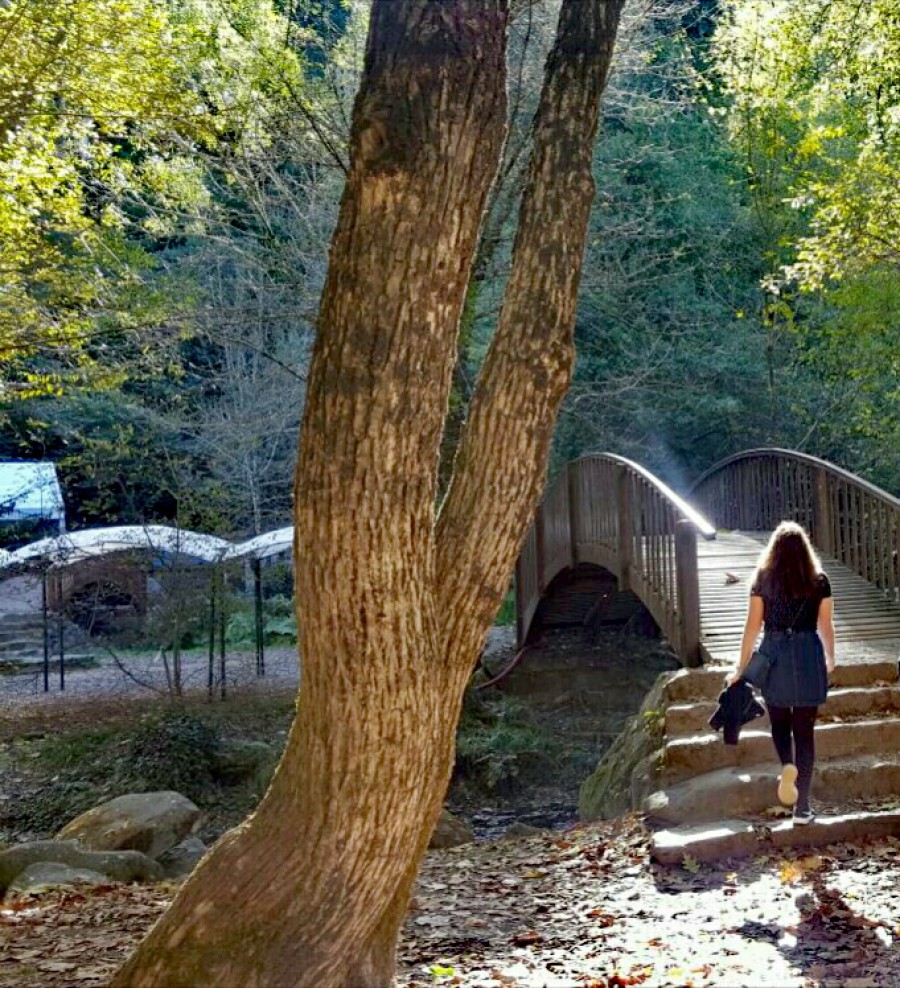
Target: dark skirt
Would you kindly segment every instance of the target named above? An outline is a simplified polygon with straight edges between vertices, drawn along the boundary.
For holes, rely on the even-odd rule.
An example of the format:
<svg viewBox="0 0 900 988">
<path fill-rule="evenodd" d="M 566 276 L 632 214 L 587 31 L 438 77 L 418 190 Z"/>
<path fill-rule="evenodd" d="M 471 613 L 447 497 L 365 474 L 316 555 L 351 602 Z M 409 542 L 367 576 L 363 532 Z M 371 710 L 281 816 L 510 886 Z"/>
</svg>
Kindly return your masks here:
<svg viewBox="0 0 900 988">
<path fill-rule="evenodd" d="M 794 632 L 765 632 L 760 652 L 774 660 L 763 692 L 767 705 L 781 707 L 818 706 L 825 702 L 828 690 L 828 679 L 823 645 L 816 631 L 798 631 Z"/>
</svg>

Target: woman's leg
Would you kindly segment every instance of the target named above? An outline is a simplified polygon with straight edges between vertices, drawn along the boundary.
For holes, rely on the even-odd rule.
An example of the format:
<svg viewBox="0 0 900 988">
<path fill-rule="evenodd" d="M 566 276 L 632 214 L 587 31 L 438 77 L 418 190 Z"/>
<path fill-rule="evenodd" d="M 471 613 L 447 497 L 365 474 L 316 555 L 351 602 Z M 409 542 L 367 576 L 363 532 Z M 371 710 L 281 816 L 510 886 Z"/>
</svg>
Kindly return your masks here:
<svg viewBox="0 0 900 988">
<path fill-rule="evenodd" d="M 793 763 L 794 759 L 792 736 L 792 712 L 790 707 L 781 707 L 769 705 L 768 708 L 773 742 L 782 765 Z"/>
<path fill-rule="evenodd" d="M 818 708 L 814 707 L 793 707 L 792 723 L 798 773 L 797 785 L 799 796 L 797 803 L 797 810 L 803 812 L 809 810 L 809 798 L 815 759 L 814 729 Z"/>
</svg>

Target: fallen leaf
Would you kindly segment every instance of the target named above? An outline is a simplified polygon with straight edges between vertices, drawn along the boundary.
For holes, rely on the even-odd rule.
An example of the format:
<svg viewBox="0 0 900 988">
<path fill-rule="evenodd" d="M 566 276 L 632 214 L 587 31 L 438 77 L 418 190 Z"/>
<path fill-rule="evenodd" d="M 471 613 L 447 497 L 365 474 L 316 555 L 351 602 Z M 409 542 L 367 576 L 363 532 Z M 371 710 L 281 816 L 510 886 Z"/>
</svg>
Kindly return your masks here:
<svg viewBox="0 0 900 988">
<path fill-rule="evenodd" d="M 800 879 L 803 874 L 803 869 L 799 866 L 797 862 L 785 861 L 779 865 L 779 878 L 782 883 L 786 884 L 790 884 Z"/>
<path fill-rule="evenodd" d="M 702 869 L 699 861 L 689 854 L 684 854 L 682 861 L 682 867 L 687 871 L 693 874 L 696 874 Z"/>
<path fill-rule="evenodd" d="M 616 921 L 615 917 L 599 908 L 595 908 L 586 915 L 600 926 L 605 928 L 613 925 Z"/>
<path fill-rule="evenodd" d="M 771 817 L 792 817 L 792 809 L 781 805 L 775 805 L 767 808 L 763 811 L 764 815 Z"/>
</svg>

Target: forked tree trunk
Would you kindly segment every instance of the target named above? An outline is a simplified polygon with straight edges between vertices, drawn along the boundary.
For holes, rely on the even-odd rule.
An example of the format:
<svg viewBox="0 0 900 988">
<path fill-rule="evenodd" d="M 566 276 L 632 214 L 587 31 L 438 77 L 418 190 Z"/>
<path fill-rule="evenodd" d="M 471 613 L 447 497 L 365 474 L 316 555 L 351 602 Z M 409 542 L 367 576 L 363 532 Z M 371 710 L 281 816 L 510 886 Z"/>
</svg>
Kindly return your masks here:
<svg viewBox="0 0 900 988">
<path fill-rule="evenodd" d="M 499 160 L 506 124 L 505 87 L 506 0 L 382 0 L 373 5 L 364 74 L 354 109 L 350 170 L 331 251 L 310 375 L 296 479 L 296 601 L 304 669 L 297 713 L 281 764 L 256 814 L 218 843 L 117 978 L 118 985 L 316 986 L 390 984 L 396 941 L 414 876 L 445 792 L 455 719 L 440 679 L 439 619 L 434 598 L 434 515 L 437 455 L 448 399 L 459 317 L 484 206 Z"/>
<path fill-rule="evenodd" d="M 117 978 L 116 985 L 387 986 L 392 981 L 396 941 L 418 867 L 449 783 L 460 703 L 477 651 L 494 616 L 543 478 L 553 418 L 568 381 L 575 298 L 591 195 L 590 164 L 600 97 L 622 0 L 565 0 L 536 124 L 535 150 L 503 315 L 475 401 L 439 524 L 434 517 L 438 453 L 446 411 L 460 311 L 485 198 L 498 162 L 505 123 L 505 0 L 375 0 L 361 92 L 355 104 L 351 170 L 332 247 L 309 386 L 296 484 L 296 585 L 304 670 L 297 714 L 281 764 L 256 815 L 218 843 Z"/>
</svg>

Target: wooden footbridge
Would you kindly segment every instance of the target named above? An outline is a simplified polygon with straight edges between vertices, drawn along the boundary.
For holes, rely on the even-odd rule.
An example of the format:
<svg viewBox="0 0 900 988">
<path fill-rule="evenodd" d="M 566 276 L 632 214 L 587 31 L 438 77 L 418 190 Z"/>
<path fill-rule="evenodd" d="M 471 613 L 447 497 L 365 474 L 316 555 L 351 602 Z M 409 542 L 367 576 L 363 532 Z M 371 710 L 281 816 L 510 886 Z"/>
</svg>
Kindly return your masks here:
<svg viewBox="0 0 900 988">
<path fill-rule="evenodd" d="M 900 641 L 900 500 L 839 467 L 806 454 L 780 449 L 755 449 L 722 460 L 702 475 L 683 499 L 640 465 L 611 454 L 590 455 L 572 462 L 550 486 L 523 545 L 516 573 L 517 619 L 520 645 L 527 640 L 541 605 L 565 584 L 565 577 L 594 566 L 614 575 L 620 591 L 631 591 L 641 600 L 685 666 L 732 660 L 739 649 L 751 578 L 763 544 L 780 520 L 796 520 L 810 532 L 834 588 L 836 629 L 839 642 Z"/>
</svg>

